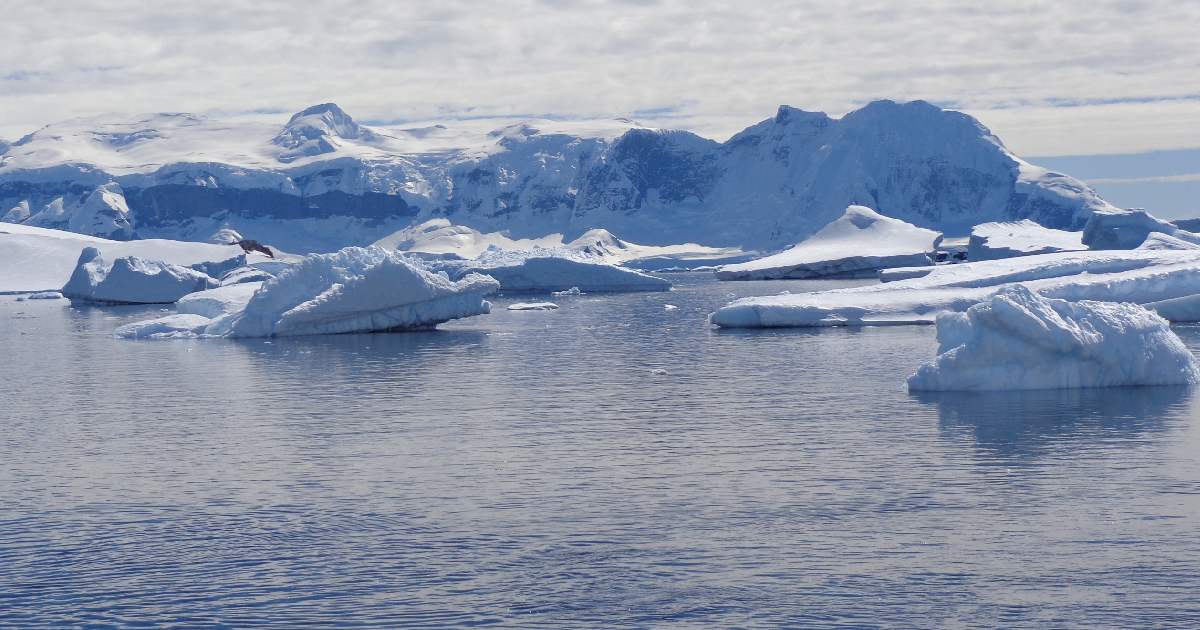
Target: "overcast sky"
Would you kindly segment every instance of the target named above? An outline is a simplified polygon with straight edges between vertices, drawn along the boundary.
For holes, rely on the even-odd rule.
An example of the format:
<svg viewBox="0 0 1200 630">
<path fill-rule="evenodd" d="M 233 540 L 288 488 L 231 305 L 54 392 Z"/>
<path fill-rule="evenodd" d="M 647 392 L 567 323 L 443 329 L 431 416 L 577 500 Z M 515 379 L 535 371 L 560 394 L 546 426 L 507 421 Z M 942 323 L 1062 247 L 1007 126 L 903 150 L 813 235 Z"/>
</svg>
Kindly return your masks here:
<svg viewBox="0 0 1200 630">
<path fill-rule="evenodd" d="M 922 99 L 977 115 L 1021 155 L 1124 153 L 1200 146 L 1200 2 L 1062 0 L 1055 2 L 961 2 L 822 2 L 670 0 L 552 0 L 509 2 L 347 0 L 326 2 L 190 2 L 0 0 L 0 136 L 11 140 L 52 121 L 105 112 L 189 111 L 274 112 L 281 118 L 310 104 L 334 100 L 359 120 L 380 121 L 501 115 L 630 116 L 658 126 L 685 127 L 718 139 L 772 114 L 780 103 L 839 114 L 877 98 Z"/>
</svg>

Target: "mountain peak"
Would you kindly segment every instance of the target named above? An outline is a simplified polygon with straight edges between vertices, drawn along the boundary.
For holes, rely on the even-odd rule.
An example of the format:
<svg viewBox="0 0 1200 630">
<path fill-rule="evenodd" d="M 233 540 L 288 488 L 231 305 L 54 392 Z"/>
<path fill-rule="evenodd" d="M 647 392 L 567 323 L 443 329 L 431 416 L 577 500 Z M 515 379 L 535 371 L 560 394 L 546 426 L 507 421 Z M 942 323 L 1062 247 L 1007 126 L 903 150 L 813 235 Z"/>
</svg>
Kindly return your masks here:
<svg viewBox="0 0 1200 630">
<path fill-rule="evenodd" d="M 278 157 L 281 162 L 289 162 L 299 158 L 334 152 L 336 148 L 329 138 L 352 139 L 370 139 L 371 133 L 361 127 L 335 103 L 324 103 L 309 107 L 293 115 L 284 128 L 271 142 L 287 150 Z"/>
<path fill-rule="evenodd" d="M 811 124 L 818 121 L 826 121 L 830 119 L 827 114 L 823 112 L 811 112 L 786 105 L 780 105 L 773 121 L 777 124 L 784 125 L 794 122 L 802 122 Z"/>
</svg>

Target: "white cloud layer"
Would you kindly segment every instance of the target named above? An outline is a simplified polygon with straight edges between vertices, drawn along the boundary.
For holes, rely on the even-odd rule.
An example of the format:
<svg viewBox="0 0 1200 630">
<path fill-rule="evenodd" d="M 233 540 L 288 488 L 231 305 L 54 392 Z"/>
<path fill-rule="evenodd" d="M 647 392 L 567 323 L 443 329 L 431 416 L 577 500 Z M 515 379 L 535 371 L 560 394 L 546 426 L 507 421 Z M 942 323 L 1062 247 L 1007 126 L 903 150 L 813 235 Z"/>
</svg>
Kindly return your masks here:
<svg viewBox="0 0 1200 630">
<path fill-rule="evenodd" d="M 400 120 L 551 113 L 581 117 L 631 115 L 663 126 L 687 127 L 718 138 L 766 117 L 781 103 L 839 114 L 875 98 L 923 99 L 976 114 L 1021 154 L 1118 153 L 1200 145 L 1200 46 L 1200 3 L 1151 0 L 1064 0 L 1057 2 L 880 2 L 730 2 L 705 0 L 554 0 L 506 2 L 347 0 L 296 3 L 263 0 L 170 2 L 41 0 L 5 3 L 0 29 L 0 137 L 12 138 L 55 120 L 110 111 L 294 111 L 312 103 L 334 100 L 360 120 Z"/>
</svg>

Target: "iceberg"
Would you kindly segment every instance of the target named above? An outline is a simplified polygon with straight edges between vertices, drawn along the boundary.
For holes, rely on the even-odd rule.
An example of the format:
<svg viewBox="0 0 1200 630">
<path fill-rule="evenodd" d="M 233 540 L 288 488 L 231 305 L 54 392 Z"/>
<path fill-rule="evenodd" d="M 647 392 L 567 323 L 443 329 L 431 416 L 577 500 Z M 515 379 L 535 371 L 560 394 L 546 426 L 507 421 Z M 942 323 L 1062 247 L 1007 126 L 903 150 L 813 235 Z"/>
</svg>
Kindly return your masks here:
<svg viewBox="0 0 1200 630">
<path fill-rule="evenodd" d="M 485 274 L 498 280 L 502 290 L 516 292 L 554 292 L 574 289 L 584 292 L 668 291 L 672 284 L 666 280 L 637 271 L 606 263 L 591 257 L 563 250 L 539 249 L 527 251 L 490 250 L 474 260 L 427 260 L 423 263 L 433 270 L 445 272 L 453 280 L 472 274 Z"/>
<path fill-rule="evenodd" d="M 744 298 L 732 301 L 712 314 L 709 321 L 721 327 L 801 327 L 910 324 L 931 324 L 941 311 L 960 312 L 1010 286 L 1022 283 L 1043 296 L 1062 299 L 1130 302 L 1145 304 L 1200 294 L 1200 250 L 1129 250 L 1068 252 L 932 267 L 928 275 L 887 283 L 817 292 Z M 1190 321 L 1165 314 L 1171 321 Z"/>
<path fill-rule="evenodd" d="M 516 311 L 540 311 L 555 310 L 559 308 L 557 304 L 550 302 L 519 302 L 508 305 L 507 310 Z"/>
<path fill-rule="evenodd" d="M 1190 241 L 1158 232 L 1151 232 L 1136 249 L 1143 250 L 1200 250 L 1200 243 Z"/>
<path fill-rule="evenodd" d="M 430 329 L 446 321 L 490 312 L 490 303 L 482 298 L 500 288 L 497 281 L 487 276 L 471 273 L 456 281 L 427 269 L 418 262 L 377 247 L 364 248 L 350 247 L 331 254 L 315 254 L 307 256 L 251 292 L 252 284 L 230 285 L 185 303 L 184 308 L 190 312 L 119 327 L 114 334 L 125 338 L 198 336 L 203 337 L 266 337 Z M 203 315 L 222 313 L 214 318 Z M 250 298 L 240 304 L 247 292 Z"/>
<path fill-rule="evenodd" d="M 1159 219 L 1142 209 L 1129 209 L 1131 210 L 1096 211 L 1088 219 L 1082 234 L 1082 243 L 1091 249 L 1098 250 L 1123 249 L 1133 249 L 1139 247 L 1151 233 L 1160 233 L 1181 240 L 1200 244 L 1200 235 L 1179 228 L 1171 223 Z"/>
<path fill-rule="evenodd" d="M 1139 305 L 1126 303 L 1048 299 L 1023 286 L 1013 286 L 960 313 L 944 313 L 937 317 L 938 355 L 934 361 L 921 366 L 908 380 L 909 390 L 1013 390 L 1192 384 L 1200 382 L 1200 365 L 1164 319 Z"/>
<path fill-rule="evenodd" d="M 1023 220 L 1014 222 L 994 222 L 977 225 L 972 229 L 968 243 L 967 259 L 971 261 L 981 261 L 1066 251 L 1077 251 L 1088 249 L 1082 244 L 1082 232 L 1071 232 L 1047 228 L 1029 220 Z"/>
<path fill-rule="evenodd" d="M 175 307 L 177 313 L 199 315 L 210 318 L 215 318 L 242 310 L 262 285 L 262 282 L 251 282 L 225 285 L 215 288 L 189 294 L 177 301 Z"/>
<path fill-rule="evenodd" d="M 881 269 L 893 267 L 911 267 L 931 264 L 928 255 L 933 250 L 940 236 L 938 232 L 918 227 L 897 219 L 883 216 L 864 206 L 851 205 L 843 215 L 807 239 L 780 253 L 742 263 L 722 266 L 715 274 L 722 280 L 798 279 L 826 277 L 872 277 Z"/>
<path fill-rule="evenodd" d="M 103 303 L 132 304 L 174 303 L 187 294 L 219 286 L 219 282 L 202 272 L 160 261 L 146 260 L 133 256 L 117 258 L 110 263 L 103 258 L 96 247 L 86 247 L 80 254 L 75 271 L 60 293 L 72 300 Z"/>
</svg>

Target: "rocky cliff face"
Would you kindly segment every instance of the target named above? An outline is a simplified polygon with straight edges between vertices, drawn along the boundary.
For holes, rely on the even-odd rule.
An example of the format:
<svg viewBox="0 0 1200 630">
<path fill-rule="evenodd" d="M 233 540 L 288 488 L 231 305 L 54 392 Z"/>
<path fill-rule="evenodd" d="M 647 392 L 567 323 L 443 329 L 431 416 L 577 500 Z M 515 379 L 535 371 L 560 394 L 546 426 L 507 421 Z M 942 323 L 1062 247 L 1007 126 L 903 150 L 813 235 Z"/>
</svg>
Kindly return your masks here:
<svg viewBox="0 0 1200 630">
<path fill-rule="evenodd" d="M 415 222 L 440 217 L 484 231 L 506 230 L 519 238 L 563 232 L 569 238 L 600 227 L 632 241 L 650 244 L 685 242 L 773 249 L 799 241 L 831 221 L 849 205 L 860 204 L 926 228 L 965 233 L 975 223 L 1028 218 L 1051 228 L 1080 229 L 1093 211 L 1112 208 L 1078 180 L 1031 166 L 1008 152 L 997 138 L 972 117 L 923 103 L 876 101 L 839 119 L 783 106 L 776 115 L 720 143 L 687 132 L 647 129 L 629 121 L 578 122 L 530 121 L 485 131 L 443 125 L 398 129 L 361 125 L 332 103 L 297 112 L 284 126 L 211 120 L 197 116 L 162 114 L 123 120 L 85 119 L 50 125 L 0 150 L 0 219 L 117 238 L 158 237 L 204 241 L 223 226 L 298 251 L 367 243 Z"/>
</svg>

